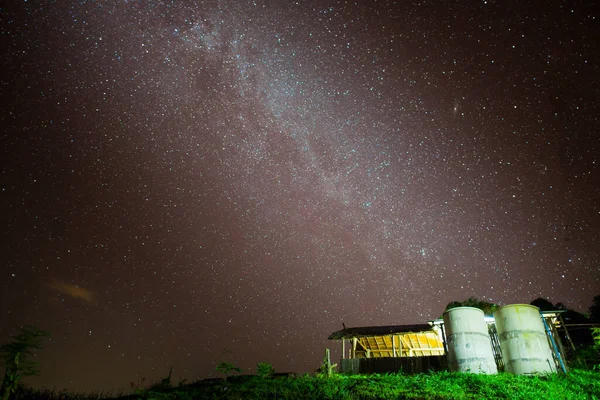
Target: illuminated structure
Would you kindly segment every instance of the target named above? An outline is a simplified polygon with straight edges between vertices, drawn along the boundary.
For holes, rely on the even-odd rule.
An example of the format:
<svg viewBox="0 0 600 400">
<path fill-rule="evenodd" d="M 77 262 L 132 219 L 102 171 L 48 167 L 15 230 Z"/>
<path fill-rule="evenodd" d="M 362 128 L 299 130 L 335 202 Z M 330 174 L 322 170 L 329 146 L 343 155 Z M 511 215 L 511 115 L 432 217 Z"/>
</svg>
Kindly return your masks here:
<svg viewBox="0 0 600 400">
<path fill-rule="evenodd" d="M 328 338 L 342 343 L 342 356 L 339 366 L 339 371 L 345 373 L 378 373 L 402 371 L 406 373 L 418 373 L 433 370 L 463 370 L 457 367 L 450 369 L 448 354 L 448 347 L 452 332 L 448 333 L 443 319 L 431 320 L 426 324 L 381 326 L 344 328 L 331 334 Z M 524 329 L 514 328 L 515 318 L 510 318 L 512 324 L 511 332 L 498 334 L 494 317 L 484 316 L 491 352 L 497 371 L 530 374 L 560 371 L 566 372 L 565 350 L 563 343 L 565 339 L 574 347 L 560 314 L 565 310 L 539 312 L 539 308 L 537 313 L 527 313 Z M 511 363 L 510 355 L 502 349 L 501 342 L 518 331 L 526 332 L 528 327 L 538 319 L 544 328 L 543 333 L 549 349 L 546 364 L 550 363 L 551 367 L 543 369 L 517 369 L 505 368 L 505 363 Z M 480 371 L 469 370 L 473 372 L 495 373 L 494 368 L 485 368 Z M 475 344 L 466 342 L 460 344 L 464 348 Z M 463 329 L 461 335 L 470 336 Z M 541 332 L 538 328 L 535 335 L 540 336 Z M 480 340 L 476 346 L 483 346 Z M 506 349 L 515 348 L 505 345 Z"/>
</svg>

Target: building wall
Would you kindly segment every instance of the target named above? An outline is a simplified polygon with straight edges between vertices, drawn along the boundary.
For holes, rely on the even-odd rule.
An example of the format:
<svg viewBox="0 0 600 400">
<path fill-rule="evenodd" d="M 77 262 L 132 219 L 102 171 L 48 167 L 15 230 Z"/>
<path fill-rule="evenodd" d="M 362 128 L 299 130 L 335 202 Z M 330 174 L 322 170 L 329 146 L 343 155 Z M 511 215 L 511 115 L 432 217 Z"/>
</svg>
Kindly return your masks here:
<svg viewBox="0 0 600 400">
<path fill-rule="evenodd" d="M 447 369 L 446 356 L 424 356 L 420 357 L 408 357 L 358 358 L 342 359 L 340 365 L 340 372 L 351 374 L 364 374 L 375 373 L 398 372 L 409 374 L 424 373 L 432 370 L 439 371 Z"/>
</svg>

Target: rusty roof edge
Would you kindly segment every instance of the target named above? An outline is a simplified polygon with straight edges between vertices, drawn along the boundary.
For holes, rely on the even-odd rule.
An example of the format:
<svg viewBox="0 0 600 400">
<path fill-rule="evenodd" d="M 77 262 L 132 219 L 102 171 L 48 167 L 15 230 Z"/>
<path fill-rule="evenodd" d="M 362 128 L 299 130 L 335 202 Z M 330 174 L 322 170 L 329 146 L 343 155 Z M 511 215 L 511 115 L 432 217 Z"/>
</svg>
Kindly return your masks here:
<svg viewBox="0 0 600 400">
<path fill-rule="evenodd" d="M 387 336 L 399 333 L 416 333 L 430 331 L 432 330 L 432 326 L 426 323 L 424 324 L 403 325 L 381 326 L 376 326 L 358 327 L 348 328 L 334 332 L 328 337 L 328 340 L 337 340 L 373 336 Z"/>
</svg>

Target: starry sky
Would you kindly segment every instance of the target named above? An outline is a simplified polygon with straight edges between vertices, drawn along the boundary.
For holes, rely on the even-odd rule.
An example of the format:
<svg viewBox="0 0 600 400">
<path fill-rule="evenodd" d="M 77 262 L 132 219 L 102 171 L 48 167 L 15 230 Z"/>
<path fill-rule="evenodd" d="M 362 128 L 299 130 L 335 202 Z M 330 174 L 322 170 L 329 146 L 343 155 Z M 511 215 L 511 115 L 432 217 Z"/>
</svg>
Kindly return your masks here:
<svg viewBox="0 0 600 400">
<path fill-rule="evenodd" d="M 600 122 L 599 13 L 591 1 L 263 1 L 229 0 L 183 1 L 28 1 L 6 2 L 0 10 L 3 50 L 1 84 L 1 194 L 0 341 L 5 342 L 24 324 L 33 324 L 53 334 L 36 355 L 43 375 L 27 380 L 31 385 L 81 390 L 128 389 L 132 380 L 157 381 L 173 366 L 174 382 L 215 376 L 215 365 L 225 360 L 252 374 L 258 361 L 270 362 L 278 372 L 314 372 L 329 346 L 337 360 L 340 347 L 326 338 L 344 325 L 359 326 L 421 323 L 440 316 L 448 302 L 474 296 L 499 304 L 526 303 L 541 296 L 584 313 L 600 290 Z"/>
</svg>

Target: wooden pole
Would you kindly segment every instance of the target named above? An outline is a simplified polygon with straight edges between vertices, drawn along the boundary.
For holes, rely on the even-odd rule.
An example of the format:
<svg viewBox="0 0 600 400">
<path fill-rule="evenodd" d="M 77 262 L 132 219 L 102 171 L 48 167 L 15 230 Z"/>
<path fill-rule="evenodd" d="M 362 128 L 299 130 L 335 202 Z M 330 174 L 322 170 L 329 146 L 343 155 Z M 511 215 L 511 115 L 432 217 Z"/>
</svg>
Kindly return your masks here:
<svg viewBox="0 0 600 400">
<path fill-rule="evenodd" d="M 342 359 L 346 358 L 345 357 L 345 339 L 342 339 Z"/>
<path fill-rule="evenodd" d="M 448 350 L 446 340 L 446 336 L 444 328 L 444 324 L 440 324 L 440 326 L 442 334 L 442 338 L 444 350 L 444 354 L 446 355 L 448 354 Z"/>
<path fill-rule="evenodd" d="M 565 332 L 565 334 L 573 350 L 574 352 L 575 350 L 575 346 L 568 331 L 561 314 L 558 314 L 558 317 Z"/>
<path fill-rule="evenodd" d="M 334 373 L 334 368 L 336 368 L 338 364 L 332 364 L 331 362 L 330 355 L 330 351 L 327 347 L 326 352 L 326 356 L 324 362 L 325 371 L 324 371 L 327 375 L 327 377 L 332 377 Z"/>
<path fill-rule="evenodd" d="M 355 337 L 353 338 L 352 339 L 352 349 L 351 358 L 356 358 L 356 354 L 357 338 Z"/>
<path fill-rule="evenodd" d="M 402 338 L 399 334 L 398 338 L 399 336 L 399 357 L 402 357 Z"/>
</svg>

